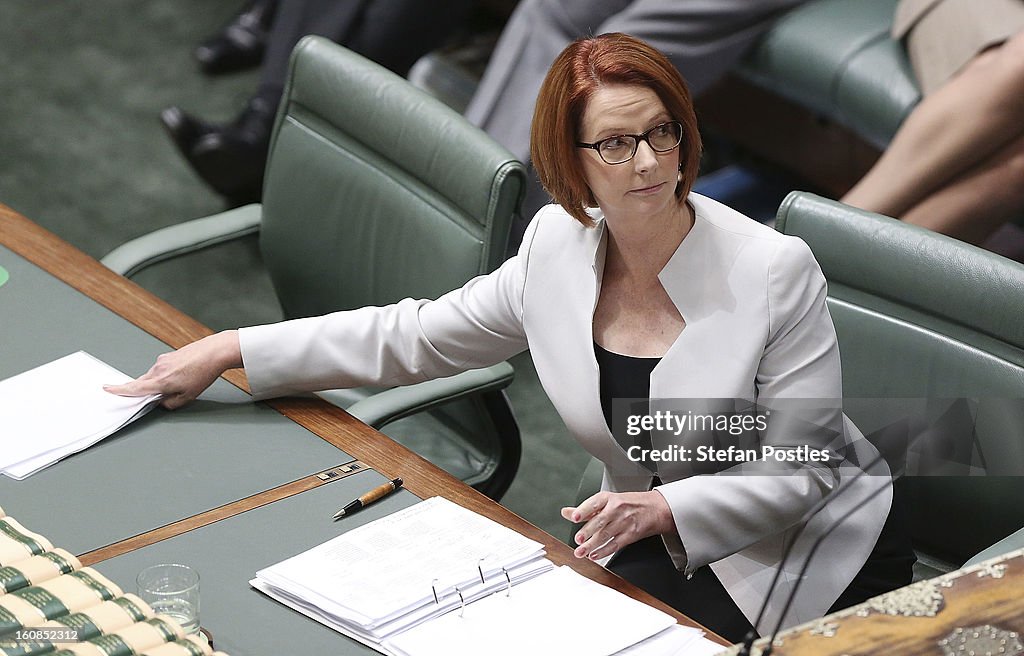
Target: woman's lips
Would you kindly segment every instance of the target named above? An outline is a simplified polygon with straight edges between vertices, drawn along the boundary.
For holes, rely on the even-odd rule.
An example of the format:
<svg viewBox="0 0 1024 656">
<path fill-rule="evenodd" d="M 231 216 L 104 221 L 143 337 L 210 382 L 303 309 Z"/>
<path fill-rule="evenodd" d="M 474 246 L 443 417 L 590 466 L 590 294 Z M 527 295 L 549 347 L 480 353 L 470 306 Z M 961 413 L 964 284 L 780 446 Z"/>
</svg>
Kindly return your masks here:
<svg viewBox="0 0 1024 656">
<path fill-rule="evenodd" d="M 664 185 L 666 183 L 662 182 L 652 186 L 636 189 L 631 190 L 630 193 L 641 195 L 649 195 L 657 193 Z"/>
</svg>

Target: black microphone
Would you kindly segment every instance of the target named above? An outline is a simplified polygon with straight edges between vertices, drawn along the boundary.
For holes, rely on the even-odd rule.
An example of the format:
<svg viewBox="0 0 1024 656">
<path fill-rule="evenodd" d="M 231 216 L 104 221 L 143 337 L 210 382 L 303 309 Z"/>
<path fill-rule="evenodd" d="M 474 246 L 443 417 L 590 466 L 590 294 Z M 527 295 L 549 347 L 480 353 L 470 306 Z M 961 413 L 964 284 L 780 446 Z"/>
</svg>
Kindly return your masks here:
<svg viewBox="0 0 1024 656">
<path fill-rule="evenodd" d="M 853 486 L 848 485 L 840 487 L 820 500 L 800 518 L 801 526 L 794 539 L 790 541 L 777 568 L 751 630 L 745 637 L 737 656 L 750 656 L 754 641 L 757 639 L 756 628 L 763 618 L 770 600 L 794 545 L 810 519 L 826 505 Z M 818 548 L 825 538 L 851 515 L 860 509 L 879 494 L 891 486 L 896 477 L 890 475 L 885 482 L 836 521 L 816 539 L 810 550 L 798 577 L 786 601 L 766 648 L 761 652 L 761 656 L 770 656 L 774 641 L 799 588 L 810 562 Z M 878 449 L 878 454 L 851 479 L 851 483 L 868 474 L 872 468 L 885 459 L 882 449 Z"/>
</svg>

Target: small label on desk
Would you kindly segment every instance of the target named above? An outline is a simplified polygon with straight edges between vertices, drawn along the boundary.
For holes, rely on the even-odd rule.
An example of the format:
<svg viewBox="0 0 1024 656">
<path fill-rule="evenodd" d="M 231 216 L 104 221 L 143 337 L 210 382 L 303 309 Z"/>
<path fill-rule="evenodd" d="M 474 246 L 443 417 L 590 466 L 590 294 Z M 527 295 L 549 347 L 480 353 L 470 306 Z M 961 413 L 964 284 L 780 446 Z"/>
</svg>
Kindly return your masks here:
<svg viewBox="0 0 1024 656">
<path fill-rule="evenodd" d="M 4 267 L 0 266 L 0 286 L 3 286 L 9 279 L 9 273 Z"/>
<path fill-rule="evenodd" d="M 317 478 L 323 481 L 328 482 L 343 478 L 368 468 L 368 466 L 360 461 L 356 460 L 316 474 Z"/>
</svg>

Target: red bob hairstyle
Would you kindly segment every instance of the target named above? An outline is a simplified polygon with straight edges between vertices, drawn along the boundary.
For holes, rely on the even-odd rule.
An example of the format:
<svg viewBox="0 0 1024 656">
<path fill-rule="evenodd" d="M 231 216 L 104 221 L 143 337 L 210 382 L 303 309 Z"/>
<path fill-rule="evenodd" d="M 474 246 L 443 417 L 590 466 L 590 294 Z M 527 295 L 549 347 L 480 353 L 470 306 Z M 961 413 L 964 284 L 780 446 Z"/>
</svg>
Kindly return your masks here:
<svg viewBox="0 0 1024 656">
<path fill-rule="evenodd" d="M 681 180 L 674 192 L 681 202 L 689 192 L 697 174 L 701 152 L 701 142 L 691 97 L 682 76 L 662 53 L 639 39 L 620 33 L 612 33 L 578 40 L 566 47 L 551 66 L 538 94 L 531 130 L 531 157 L 542 184 L 555 201 L 586 226 L 593 224 L 584 208 L 596 206 L 596 201 L 585 180 L 579 158 L 578 146 L 580 125 L 588 100 L 601 86 L 611 84 L 639 85 L 654 91 L 673 118 L 682 124 L 683 138 L 679 147 Z"/>
</svg>

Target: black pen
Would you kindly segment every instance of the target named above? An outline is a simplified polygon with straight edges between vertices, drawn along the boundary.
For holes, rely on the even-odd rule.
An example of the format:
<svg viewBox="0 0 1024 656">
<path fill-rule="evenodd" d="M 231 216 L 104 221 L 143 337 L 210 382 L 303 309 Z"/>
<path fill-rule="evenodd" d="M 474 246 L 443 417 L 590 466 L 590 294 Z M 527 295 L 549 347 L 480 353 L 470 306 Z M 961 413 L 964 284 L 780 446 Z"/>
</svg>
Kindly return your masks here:
<svg viewBox="0 0 1024 656">
<path fill-rule="evenodd" d="M 337 520 L 370 504 L 380 499 L 385 497 L 399 489 L 403 484 L 402 478 L 396 478 L 372 489 L 351 502 L 334 514 L 333 519 Z"/>
</svg>

